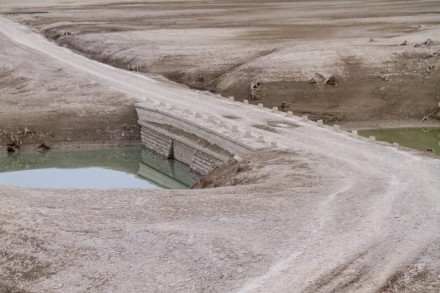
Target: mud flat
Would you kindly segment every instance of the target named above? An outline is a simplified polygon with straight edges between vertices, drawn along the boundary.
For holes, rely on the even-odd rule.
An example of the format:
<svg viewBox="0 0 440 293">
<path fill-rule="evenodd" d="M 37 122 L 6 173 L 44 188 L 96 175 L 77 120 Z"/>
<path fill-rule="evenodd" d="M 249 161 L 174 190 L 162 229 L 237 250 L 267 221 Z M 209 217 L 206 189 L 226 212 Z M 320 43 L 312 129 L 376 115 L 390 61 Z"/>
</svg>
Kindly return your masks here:
<svg viewBox="0 0 440 293">
<path fill-rule="evenodd" d="M 0 186 L 0 291 L 19 292 L 293 292 L 437 292 L 440 286 L 440 197 L 440 160 L 398 148 L 387 143 L 375 142 L 274 110 L 229 100 L 138 73 L 107 66 L 73 54 L 23 27 L 2 17 L 0 29 L 2 83 L 0 117 L 4 146 L 11 131 L 21 133 L 25 144 L 33 145 L 46 138 L 61 147 L 73 143 L 139 143 L 139 131 L 133 104 L 143 101 L 175 115 L 188 116 L 195 123 L 210 127 L 246 144 L 259 146 L 256 151 L 243 155 L 243 162 L 230 161 L 206 176 L 195 190 L 46 190 Z M 196 28 L 206 21 L 217 23 L 215 31 L 220 32 L 232 13 L 270 23 L 267 12 L 276 12 L 280 23 L 294 19 L 281 14 L 299 8 L 310 11 L 304 23 L 318 13 L 322 25 L 309 31 L 318 31 L 326 24 L 331 29 L 338 23 L 349 32 L 346 20 L 328 16 L 332 12 L 348 16 L 370 28 L 372 18 L 390 23 L 398 21 L 389 34 L 381 25 L 372 37 L 387 50 L 419 50 L 420 46 L 393 46 L 400 36 L 393 36 L 404 18 L 415 27 L 414 35 L 422 41 L 434 36 L 438 19 L 432 16 L 437 8 L 434 1 L 403 2 L 395 15 L 395 2 L 374 3 L 365 6 L 377 11 L 376 15 L 363 14 L 356 1 L 326 2 L 326 9 L 316 10 L 321 2 L 298 2 L 289 3 L 233 4 L 203 4 L 222 7 L 202 10 L 202 19 L 193 24 Z M 56 40 L 61 44 L 64 37 L 80 40 L 73 42 L 75 50 L 81 51 L 80 45 L 87 38 L 89 49 L 96 47 L 96 59 L 100 59 L 104 39 L 111 50 L 112 35 L 116 44 L 120 44 L 122 32 L 85 32 L 82 19 L 95 17 L 89 29 L 99 29 L 110 25 L 108 12 L 114 13 L 115 27 L 123 27 L 118 21 L 124 14 L 130 24 L 128 10 L 141 14 L 138 21 L 152 21 L 161 14 L 165 25 L 180 10 L 189 2 L 178 1 L 159 5 L 153 2 L 91 5 L 65 4 L 54 7 L 1 6 L 7 17 L 25 23 L 48 36 L 59 31 L 62 20 L 69 29 Z M 394 103 L 416 109 L 419 102 L 428 107 L 434 99 L 438 72 L 436 68 L 423 81 L 434 86 L 426 86 L 429 104 L 417 99 Z M 338 86 L 313 84 L 323 92 L 340 90 L 343 79 L 337 76 Z M 284 63 L 282 49 L 277 49 L 269 64 Z M 182 33 L 165 26 L 151 36 Z M 343 34 L 337 46 L 350 48 L 350 35 Z M 314 39 L 334 37 L 337 31 L 321 31 Z M 353 99 L 342 105 L 367 112 L 370 108 L 353 106 Z M 139 31 L 139 41 L 155 31 Z M 131 54 L 130 36 L 126 40 L 128 47 L 123 56 Z M 386 86 L 394 81 L 394 77 L 387 81 L 381 78 L 377 81 Z M 232 46 L 219 53 L 240 52 Z M 71 24 L 68 20 L 74 13 L 79 23 Z M 320 111 L 329 105 L 318 99 Z M 368 31 L 353 30 L 369 39 Z M 424 50 L 436 49 L 435 44 L 420 47 Z M 240 20 L 246 25 L 246 17 L 236 17 L 235 26 Z M 285 50 L 291 50 L 292 43 L 287 38 Z M 104 20 L 97 27 L 95 22 L 101 14 Z M 148 52 L 161 52 L 159 43 L 156 50 L 138 50 Z M 180 36 L 180 48 L 188 48 Z M 176 26 L 186 24 L 176 17 Z M 137 31 L 129 27 L 127 37 Z M 403 100 L 406 90 L 395 98 Z M 213 35 L 217 45 L 220 33 Z M 422 19 L 423 30 L 417 29 Z M 260 101 L 270 106 L 269 99 Z M 396 58 L 389 65 L 394 69 Z M 168 62 L 164 57 L 158 64 Z"/>
</svg>

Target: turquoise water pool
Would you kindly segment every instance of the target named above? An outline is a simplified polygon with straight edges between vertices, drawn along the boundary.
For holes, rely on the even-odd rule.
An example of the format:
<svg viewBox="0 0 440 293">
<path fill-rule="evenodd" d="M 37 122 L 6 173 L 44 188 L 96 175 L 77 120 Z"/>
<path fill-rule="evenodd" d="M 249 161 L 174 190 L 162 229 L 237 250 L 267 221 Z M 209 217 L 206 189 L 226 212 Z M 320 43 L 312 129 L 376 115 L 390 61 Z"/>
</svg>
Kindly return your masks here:
<svg viewBox="0 0 440 293">
<path fill-rule="evenodd" d="M 0 185 L 9 185 L 23 187 L 46 188 L 95 188 L 100 189 L 123 188 L 134 188 L 151 189 L 155 188 L 186 189 L 201 177 L 190 171 L 189 167 L 177 161 L 165 159 L 145 149 L 139 148 L 109 148 L 107 149 L 75 150 L 69 151 L 23 152 L 10 155 L 5 153 L 0 153 Z"/>
</svg>

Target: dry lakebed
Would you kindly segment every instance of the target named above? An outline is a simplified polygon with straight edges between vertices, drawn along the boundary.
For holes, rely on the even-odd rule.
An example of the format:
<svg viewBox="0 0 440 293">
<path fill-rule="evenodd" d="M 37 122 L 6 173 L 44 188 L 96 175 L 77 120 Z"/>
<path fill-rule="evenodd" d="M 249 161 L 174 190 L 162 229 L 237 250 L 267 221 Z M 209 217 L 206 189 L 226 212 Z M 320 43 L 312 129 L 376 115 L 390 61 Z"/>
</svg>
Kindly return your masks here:
<svg viewBox="0 0 440 293">
<path fill-rule="evenodd" d="M 0 175 L 7 170 L 50 168 L 102 167 L 148 178 L 156 188 L 45 187 L 15 186 L 10 180 L 0 183 L 0 293 L 75 292 L 440 292 L 440 281 L 440 9 L 440 1 L 362 1 L 352 0 L 312 1 L 146 0 L 142 1 L 44 0 L 0 0 Z M 170 145 L 176 150 L 182 142 L 195 147 L 190 167 L 146 153 L 145 147 L 155 150 Z M 216 162 L 203 177 L 190 173 L 197 159 Z M 61 181 L 54 173 L 44 173 L 40 180 Z M 144 138 L 146 134 L 162 139 L 160 145 Z M 138 124 L 152 118 L 148 132 Z M 116 181 L 106 173 L 103 181 Z"/>
</svg>

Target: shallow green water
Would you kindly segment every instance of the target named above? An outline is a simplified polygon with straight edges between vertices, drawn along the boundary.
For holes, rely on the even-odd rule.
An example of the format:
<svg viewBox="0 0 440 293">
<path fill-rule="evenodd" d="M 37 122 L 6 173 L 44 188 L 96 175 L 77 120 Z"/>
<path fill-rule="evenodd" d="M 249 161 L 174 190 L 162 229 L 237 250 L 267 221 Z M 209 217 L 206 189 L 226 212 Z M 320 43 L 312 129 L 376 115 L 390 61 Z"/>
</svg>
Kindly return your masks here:
<svg viewBox="0 0 440 293">
<path fill-rule="evenodd" d="M 200 176 L 191 172 L 188 166 L 173 160 L 167 160 L 147 150 L 140 148 L 109 148 L 107 149 L 98 149 L 63 151 L 35 152 L 23 152 L 11 155 L 0 153 L 0 185 L 9 185 L 25 187 L 48 188 L 97 188 L 101 189 L 116 188 L 140 188 L 147 189 L 156 188 L 179 189 L 189 188 Z"/>
<path fill-rule="evenodd" d="M 390 142 L 391 143 L 396 142 L 403 146 L 415 149 L 422 151 L 431 150 L 438 155 L 440 155 L 440 128 L 398 128 L 394 129 L 385 129 L 365 130 L 359 131 L 359 134 L 366 137 L 375 136 L 377 140 Z"/>
</svg>

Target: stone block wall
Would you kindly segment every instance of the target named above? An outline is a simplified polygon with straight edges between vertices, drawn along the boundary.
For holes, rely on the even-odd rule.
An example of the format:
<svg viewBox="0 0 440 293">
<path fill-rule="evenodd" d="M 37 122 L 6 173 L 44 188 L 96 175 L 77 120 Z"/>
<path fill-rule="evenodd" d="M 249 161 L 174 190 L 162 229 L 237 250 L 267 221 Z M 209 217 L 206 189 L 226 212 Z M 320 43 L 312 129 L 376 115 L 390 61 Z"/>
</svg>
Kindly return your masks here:
<svg viewBox="0 0 440 293">
<path fill-rule="evenodd" d="M 155 130 L 151 129 L 147 126 L 141 124 L 141 133 L 142 145 L 147 149 L 168 159 L 174 159 L 188 165 L 193 172 L 204 175 L 220 164 L 224 161 L 218 158 L 217 158 L 208 151 L 204 151 L 199 147 L 175 140 L 166 135 L 162 134 Z M 166 173 L 171 171 L 169 166 L 157 166 Z M 147 160 L 150 158 L 142 158 Z"/>
<path fill-rule="evenodd" d="M 167 158 L 174 158 L 173 151 L 173 140 L 167 136 L 146 127 L 141 127 L 141 133 L 142 145 L 148 149 L 154 152 Z"/>
<path fill-rule="evenodd" d="M 200 151 L 196 150 L 193 155 L 191 164 L 190 165 L 191 170 L 200 174 L 204 175 L 217 166 L 222 163 L 222 161 Z"/>
<path fill-rule="evenodd" d="M 185 165 L 174 160 L 164 160 L 162 156 L 158 155 L 150 150 L 142 149 L 141 160 L 138 175 L 148 178 L 158 184 L 167 188 L 176 188 L 189 187 L 200 177 L 195 174 L 188 172 L 189 165 L 188 163 L 186 168 L 182 166 Z"/>
</svg>

